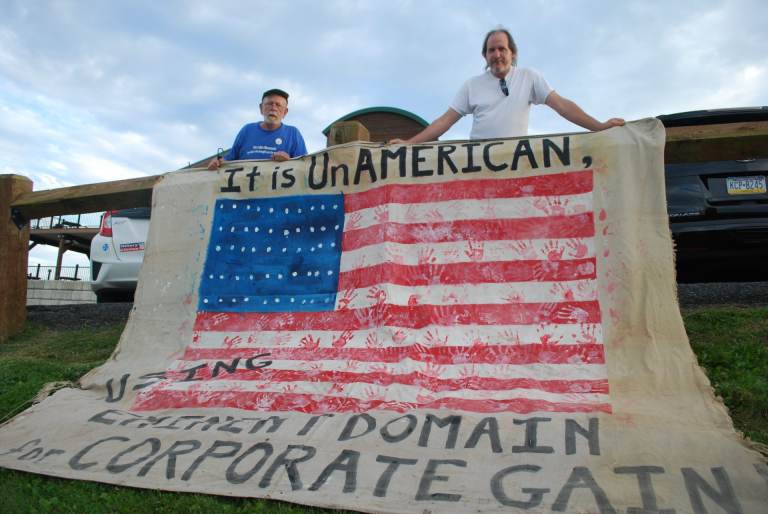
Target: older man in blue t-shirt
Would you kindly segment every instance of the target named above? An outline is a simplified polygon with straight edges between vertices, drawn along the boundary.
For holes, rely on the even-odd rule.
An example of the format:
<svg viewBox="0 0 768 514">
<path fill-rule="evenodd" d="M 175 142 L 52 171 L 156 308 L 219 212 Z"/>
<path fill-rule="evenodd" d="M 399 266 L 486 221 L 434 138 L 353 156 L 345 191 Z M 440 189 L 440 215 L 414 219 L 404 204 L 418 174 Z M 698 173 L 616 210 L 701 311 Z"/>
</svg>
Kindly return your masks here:
<svg viewBox="0 0 768 514">
<path fill-rule="evenodd" d="M 288 93 L 279 89 L 270 89 L 263 94 L 260 106 L 260 111 L 264 118 L 262 122 L 246 124 L 237 135 L 232 147 L 224 157 L 226 161 L 250 159 L 282 161 L 301 156 L 307 153 L 303 137 L 297 128 L 281 123 L 288 112 Z M 208 164 L 208 170 L 217 170 L 223 161 L 217 157 Z"/>
</svg>

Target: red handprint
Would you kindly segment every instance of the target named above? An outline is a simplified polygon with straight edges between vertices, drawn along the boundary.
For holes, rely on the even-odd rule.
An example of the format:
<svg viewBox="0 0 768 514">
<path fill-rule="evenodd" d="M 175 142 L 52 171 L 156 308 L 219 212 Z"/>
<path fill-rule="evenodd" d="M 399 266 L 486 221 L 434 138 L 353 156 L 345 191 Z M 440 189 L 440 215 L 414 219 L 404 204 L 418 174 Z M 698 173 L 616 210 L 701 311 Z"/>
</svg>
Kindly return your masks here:
<svg viewBox="0 0 768 514">
<path fill-rule="evenodd" d="M 292 340 L 292 337 L 290 333 L 279 333 L 274 337 L 274 341 L 275 345 L 279 346 L 285 344 L 286 344 Z"/>
<path fill-rule="evenodd" d="M 320 344 L 320 338 L 315 339 L 313 335 L 310 334 L 300 339 L 300 344 L 304 349 L 313 350 L 318 348 Z"/>
<path fill-rule="evenodd" d="M 481 209 L 486 219 L 497 219 L 497 210 L 494 204 L 489 202 L 485 202 L 481 207 Z"/>
<path fill-rule="evenodd" d="M 579 299 L 584 300 L 593 300 L 597 299 L 597 293 L 594 281 L 581 281 L 577 283 L 576 288 L 579 294 Z"/>
<path fill-rule="evenodd" d="M 416 402 L 421 405 L 428 405 L 434 402 L 435 400 L 435 396 L 429 393 L 421 393 L 416 395 Z"/>
<path fill-rule="evenodd" d="M 338 301 L 338 310 L 345 310 L 349 309 L 350 303 L 356 298 L 357 294 L 354 289 L 348 289 L 343 291 L 342 297 Z"/>
<path fill-rule="evenodd" d="M 365 344 L 367 348 L 376 348 L 381 346 L 377 332 L 371 332 L 366 336 Z"/>
<path fill-rule="evenodd" d="M 549 290 L 550 293 L 557 295 L 568 301 L 573 301 L 575 297 L 573 289 L 561 283 L 555 283 Z"/>
<path fill-rule="evenodd" d="M 360 365 L 360 362 L 355 360 L 348 360 L 345 365 L 344 367 L 344 371 L 354 371 L 358 369 Z"/>
<path fill-rule="evenodd" d="M 544 345 L 553 344 L 551 345 L 558 344 L 562 339 L 562 335 L 558 336 L 553 335 L 548 329 L 546 325 L 542 324 L 537 327 L 537 332 L 541 344 Z"/>
<path fill-rule="evenodd" d="M 548 241 L 544 247 L 543 252 L 549 261 L 561 260 L 564 252 L 565 248 L 556 241 Z"/>
<path fill-rule="evenodd" d="M 534 260 L 538 257 L 531 241 L 523 241 L 521 240 L 514 243 L 511 249 L 524 259 L 530 260 Z"/>
<path fill-rule="evenodd" d="M 596 325 L 592 324 L 586 324 L 582 323 L 584 324 L 580 324 L 580 333 L 577 342 L 581 344 L 597 344 L 596 329 Z"/>
<path fill-rule="evenodd" d="M 548 215 L 553 216 L 564 215 L 566 212 L 566 208 L 569 202 L 568 199 L 563 200 L 559 197 L 540 197 L 535 199 L 533 203 L 534 207 L 542 211 Z"/>
<path fill-rule="evenodd" d="M 380 305 L 386 303 L 387 295 L 386 291 L 378 286 L 374 286 L 368 290 L 367 298 L 374 300 L 376 305 Z"/>
<path fill-rule="evenodd" d="M 383 374 L 387 375 L 390 374 L 390 370 L 388 366 L 384 364 L 373 364 L 369 369 L 370 373 L 373 374 Z"/>
<path fill-rule="evenodd" d="M 229 314 L 225 313 L 217 313 L 210 318 L 213 325 L 216 326 L 227 321 L 230 317 Z"/>
<path fill-rule="evenodd" d="M 400 344 L 407 339 L 407 335 L 406 331 L 402 330 L 398 330 L 393 333 L 392 337 L 393 341 L 397 344 Z"/>
<path fill-rule="evenodd" d="M 435 253 L 433 248 L 421 248 L 418 253 L 418 264 L 423 265 L 433 263 L 436 261 Z"/>
<path fill-rule="evenodd" d="M 507 344 L 512 343 L 517 345 L 521 344 L 521 340 L 520 336 L 518 332 L 514 332 L 510 329 L 506 329 L 500 333 L 502 344 Z"/>
<path fill-rule="evenodd" d="M 569 256 L 579 259 L 583 258 L 587 255 L 589 250 L 587 245 L 580 239 L 572 239 L 567 242 L 567 246 L 569 249 Z"/>
<path fill-rule="evenodd" d="M 525 298 L 522 292 L 518 291 L 513 291 L 503 298 L 506 302 L 511 303 L 525 303 Z"/>
<path fill-rule="evenodd" d="M 467 333 L 465 336 L 465 341 L 469 346 L 473 347 L 477 347 L 484 346 L 486 343 L 478 333 Z"/>
<path fill-rule="evenodd" d="M 429 347 L 437 347 L 446 346 L 448 342 L 448 336 L 441 338 L 438 333 L 436 329 L 433 333 L 430 329 L 425 336 L 425 345 Z"/>
<path fill-rule="evenodd" d="M 559 261 L 539 261 L 534 268 L 533 276 L 535 280 L 540 281 L 544 281 L 551 280 L 552 273 L 556 272 L 559 267 Z"/>
<path fill-rule="evenodd" d="M 389 221 L 389 210 L 384 206 L 380 205 L 375 208 L 374 213 L 375 220 L 379 223 L 385 223 Z"/>
<path fill-rule="evenodd" d="M 437 378 L 441 376 L 442 372 L 443 366 L 436 364 L 432 362 L 428 362 L 424 364 L 422 370 L 422 374 L 429 377 L 433 377 Z"/>
<path fill-rule="evenodd" d="M 595 266 L 594 262 L 586 262 L 582 264 L 577 267 L 576 272 L 577 276 L 583 278 L 592 278 L 595 273 Z"/>
<path fill-rule="evenodd" d="M 386 259 L 397 264 L 405 264 L 405 259 L 400 248 L 396 246 L 387 245 L 385 249 L 386 255 Z"/>
<path fill-rule="evenodd" d="M 375 388 L 371 386 L 369 386 L 364 389 L 363 394 L 368 401 L 383 401 L 385 397 L 381 390 L 379 388 Z"/>
<path fill-rule="evenodd" d="M 475 261 L 480 261 L 483 259 L 484 251 L 484 243 L 481 241 L 467 240 L 467 249 L 465 250 L 465 254 L 470 260 Z"/>
<path fill-rule="evenodd" d="M 435 223 L 439 222 L 444 220 L 444 216 L 436 209 L 432 209 L 425 214 L 425 219 L 430 222 Z"/>
<path fill-rule="evenodd" d="M 359 212 L 353 212 L 346 221 L 346 225 L 345 230 L 349 231 L 350 230 L 354 230 L 360 228 L 362 218 L 362 214 Z"/>
<path fill-rule="evenodd" d="M 585 323 L 589 321 L 589 313 L 581 308 L 567 305 L 560 308 L 555 314 L 555 320 L 560 321 L 568 321 L 572 322 Z"/>
<path fill-rule="evenodd" d="M 459 374 L 463 388 L 472 389 L 476 389 L 479 384 L 480 380 L 477 374 L 476 368 L 473 364 L 468 366 L 464 366 L 459 370 Z"/>
<path fill-rule="evenodd" d="M 242 341 L 242 336 L 225 336 L 223 342 L 223 348 L 236 348 Z"/>
<path fill-rule="evenodd" d="M 334 338 L 332 342 L 332 346 L 336 348 L 341 348 L 345 346 L 353 337 L 353 333 L 349 330 L 344 330 L 338 337 Z"/>
</svg>

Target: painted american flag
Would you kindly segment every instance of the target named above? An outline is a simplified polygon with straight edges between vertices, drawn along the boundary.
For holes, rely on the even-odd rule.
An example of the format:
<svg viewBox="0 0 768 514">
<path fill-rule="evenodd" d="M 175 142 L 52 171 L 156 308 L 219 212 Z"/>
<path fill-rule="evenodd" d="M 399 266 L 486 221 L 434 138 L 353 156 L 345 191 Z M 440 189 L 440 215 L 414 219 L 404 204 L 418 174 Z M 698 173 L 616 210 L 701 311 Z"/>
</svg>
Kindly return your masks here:
<svg viewBox="0 0 768 514">
<path fill-rule="evenodd" d="M 216 200 L 209 245 L 201 280 L 194 339 L 160 382 L 139 392 L 134 410 L 195 407 L 228 407 L 261 411 L 298 411 L 308 413 L 363 412 L 369 410 L 447 409 L 479 413 L 551 411 L 568 412 L 610 412 L 600 309 L 597 293 L 592 169 L 539 176 L 400 185 L 379 185 L 360 193 Z"/>
</svg>

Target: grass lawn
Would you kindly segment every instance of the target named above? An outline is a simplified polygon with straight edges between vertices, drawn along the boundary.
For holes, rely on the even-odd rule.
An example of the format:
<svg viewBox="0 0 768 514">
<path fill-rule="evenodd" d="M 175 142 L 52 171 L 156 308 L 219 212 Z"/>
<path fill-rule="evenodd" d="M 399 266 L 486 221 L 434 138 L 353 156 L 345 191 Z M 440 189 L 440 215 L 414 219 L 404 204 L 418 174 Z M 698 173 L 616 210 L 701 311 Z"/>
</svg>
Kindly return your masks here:
<svg viewBox="0 0 768 514">
<path fill-rule="evenodd" d="M 717 392 L 729 407 L 736 426 L 753 440 L 768 445 L 768 308 L 730 308 L 692 308 L 684 312 L 684 320 L 694 350 L 713 383 Z M 232 512 L 271 513 L 341 512 L 297 506 L 279 502 L 143 490 L 79 481 L 64 480 L 0 469 L 0 512 L 110 513 L 118 512 L 203 513 L 228 513 Z M 24 409 L 44 383 L 58 381 L 74 381 L 91 368 L 102 363 L 111 353 L 123 328 L 122 324 L 103 328 L 55 331 L 29 324 L 22 334 L 0 345 L 0 419 L 4 420 Z"/>
</svg>

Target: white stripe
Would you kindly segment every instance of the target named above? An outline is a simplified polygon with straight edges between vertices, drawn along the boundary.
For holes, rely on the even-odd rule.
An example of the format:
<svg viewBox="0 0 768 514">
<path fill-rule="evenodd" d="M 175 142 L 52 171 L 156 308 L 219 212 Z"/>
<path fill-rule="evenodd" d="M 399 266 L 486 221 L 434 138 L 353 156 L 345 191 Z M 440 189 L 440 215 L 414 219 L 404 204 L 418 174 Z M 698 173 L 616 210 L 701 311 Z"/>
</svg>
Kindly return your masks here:
<svg viewBox="0 0 768 514">
<path fill-rule="evenodd" d="M 507 219 L 581 214 L 592 210 L 592 193 L 581 193 L 583 194 L 528 197 L 476 199 L 453 200 L 427 203 L 402 204 L 398 203 L 387 203 L 346 213 L 345 218 L 345 230 L 359 229 L 386 222 L 403 223 L 419 223 L 464 220 L 499 219 Z M 462 187 L 459 183 L 454 187 Z"/>
<path fill-rule="evenodd" d="M 532 260 L 566 260 L 590 258 L 595 256 L 593 238 L 562 238 L 522 240 L 465 241 L 455 242 L 406 244 L 390 242 L 369 245 L 342 253 L 339 271 L 343 272 L 388 262 L 405 265 L 466 263 L 471 262 L 490 262 Z"/>
<path fill-rule="evenodd" d="M 553 393 L 535 389 L 513 389 L 500 391 L 463 389 L 459 390 L 435 392 L 416 386 L 401 384 L 392 384 L 385 386 L 379 386 L 375 384 L 363 383 L 335 384 L 331 382 L 310 382 L 300 381 L 280 383 L 274 382 L 230 380 L 215 380 L 217 381 L 199 382 L 193 387 L 187 382 L 176 382 L 165 384 L 161 389 L 169 391 L 186 391 L 192 389 L 196 392 L 206 393 L 211 392 L 265 392 L 338 396 L 365 400 L 372 399 L 420 403 L 426 403 L 443 398 L 458 398 L 472 400 L 505 400 L 517 398 L 555 402 L 580 403 L 598 403 L 607 401 L 608 395 L 600 393 Z"/>
<path fill-rule="evenodd" d="M 392 375 L 406 374 L 414 372 L 421 372 L 427 375 L 444 379 L 459 379 L 471 376 L 505 379 L 515 379 L 520 378 L 538 380 L 606 380 L 605 364 L 442 364 L 426 363 L 409 359 L 405 359 L 396 363 L 382 363 L 342 360 L 323 360 L 307 361 L 285 360 L 272 360 L 269 366 L 269 370 L 330 371 L 344 371 L 358 373 L 386 373 Z M 169 367 L 170 371 L 186 370 L 205 363 L 212 369 L 217 360 L 197 360 L 195 361 L 176 361 Z M 202 384 L 202 381 L 192 381 L 185 384 Z"/>
<path fill-rule="evenodd" d="M 469 284 L 424 286 L 406 286 L 386 283 L 366 288 L 346 290 L 337 295 L 337 309 L 343 304 L 346 308 L 353 309 L 367 308 L 382 303 L 401 306 L 432 305 L 510 304 L 511 309 L 516 303 L 554 303 L 568 301 L 591 301 L 597 299 L 596 281 L 592 279 L 561 282 L 524 282 Z"/>
<path fill-rule="evenodd" d="M 384 327 L 353 331 L 280 331 L 228 332 L 199 332 L 197 341 L 189 346 L 193 349 L 202 348 L 226 348 L 247 350 L 251 348 L 275 347 L 280 348 L 298 348 L 310 336 L 319 341 L 319 347 L 333 347 L 334 342 L 346 348 L 367 348 L 396 347 L 420 344 L 428 348 L 440 346 L 470 346 L 474 344 L 536 344 L 544 340 L 552 344 L 562 345 L 575 344 L 600 344 L 603 338 L 601 323 L 591 324 L 504 325 L 491 326 L 479 325 L 428 327 L 420 329 L 407 329 L 392 327 Z"/>
</svg>

